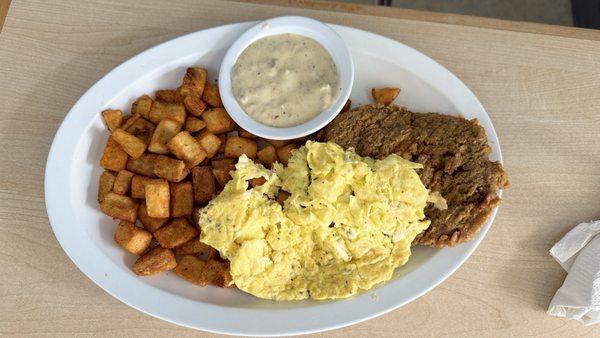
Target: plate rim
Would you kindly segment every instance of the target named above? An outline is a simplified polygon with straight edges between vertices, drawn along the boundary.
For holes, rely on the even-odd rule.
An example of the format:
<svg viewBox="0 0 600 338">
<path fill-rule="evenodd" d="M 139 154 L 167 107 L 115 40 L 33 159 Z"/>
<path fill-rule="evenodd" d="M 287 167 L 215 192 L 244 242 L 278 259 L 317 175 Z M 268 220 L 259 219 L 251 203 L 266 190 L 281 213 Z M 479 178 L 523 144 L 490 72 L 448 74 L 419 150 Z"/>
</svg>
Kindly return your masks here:
<svg viewBox="0 0 600 338">
<path fill-rule="evenodd" d="M 469 246 L 460 259 L 430 285 L 412 296 L 407 300 L 388 306 L 377 311 L 353 320 L 304 329 L 282 330 L 275 332 L 247 332 L 225 328 L 202 327 L 146 309 L 148 306 L 137 304 L 115 292 L 95 276 L 85 264 L 85 259 L 75 255 L 77 250 L 70 245 L 69 239 L 59 225 L 64 218 L 60 215 L 62 210 L 57 207 L 57 199 L 51 193 L 55 191 L 54 185 L 57 181 L 57 174 L 65 175 L 65 171 L 70 174 L 72 163 L 65 163 L 60 160 L 60 155 L 73 155 L 78 150 L 75 144 L 64 144 L 64 139 L 68 140 L 68 136 L 73 136 L 73 130 L 67 130 L 70 124 L 75 123 L 80 116 L 76 115 L 81 105 L 113 77 L 124 71 L 141 60 L 151 57 L 169 45 L 178 43 L 198 34 L 207 34 L 212 31 L 238 29 L 245 26 L 249 27 L 260 21 L 249 21 L 218 26 L 186 34 L 161 43 L 135 55 L 108 72 L 86 91 L 73 106 L 63 120 L 55 135 L 46 161 L 44 183 L 44 194 L 47 215 L 55 236 L 63 250 L 79 270 L 103 290 L 120 301 L 144 313 L 181 326 L 221 334 L 264 336 L 283 336 L 321 332 L 348 326 L 382 315 L 400 307 L 420 297 L 437 286 L 456 271 L 471 255 L 485 236 L 492 224 L 498 211 L 498 206 L 494 209 L 489 218 L 476 237 L 469 242 Z M 497 153 L 498 161 L 503 164 L 499 141 L 489 115 L 472 91 L 454 74 L 437 62 L 426 55 L 403 43 L 378 34 L 347 26 L 329 25 L 341 35 L 343 30 L 367 35 L 379 40 L 384 39 L 385 43 L 397 44 L 423 59 L 454 82 L 485 115 L 488 119 L 490 129 L 485 128 L 489 142 L 495 145 L 494 149 Z M 203 305 L 216 311 L 224 308 L 203 302 Z M 197 302 L 175 295 L 169 294 L 189 302 Z M 148 289 L 149 286 L 142 282 L 142 289 Z M 168 293 L 159 288 L 157 292 Z"/>
</svg>

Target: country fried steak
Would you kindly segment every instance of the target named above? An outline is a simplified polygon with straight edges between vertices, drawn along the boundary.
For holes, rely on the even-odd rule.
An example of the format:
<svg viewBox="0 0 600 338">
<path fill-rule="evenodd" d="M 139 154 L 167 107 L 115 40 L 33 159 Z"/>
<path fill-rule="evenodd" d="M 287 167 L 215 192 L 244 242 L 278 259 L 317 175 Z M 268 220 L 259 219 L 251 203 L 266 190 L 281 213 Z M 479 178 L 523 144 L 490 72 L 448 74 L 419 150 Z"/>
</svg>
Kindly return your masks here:
<svg viewBox="0 0 600 338">
<path fill-rule="evenodd" d="M 419 171 L 420 178 L 428 189 L 439 192 L 447 201 L 448 209 L 440 210 L 431 205 L 426 208 L 425 214 L 431 221 L 431 226 L 418 236 L 413 243 L 436 247 L 451 246 L 470 240 L 481 228 L 500 201 L 497 190 L 508 187 L 508 176 L 499 162 L 489 160 L 490 149 L 484 129 L 474 120 L 434 113 L 414 113 L 395 105 L 372 104 L 362 106 L 340 115 L 327 127 L 326 140 L 334 142 L 345 148 L 353 147 L 359 155 L 380 159 L 392 153 L 397 154 L 409 160 L 423 164 L 424 168 Z"/>
</svg>

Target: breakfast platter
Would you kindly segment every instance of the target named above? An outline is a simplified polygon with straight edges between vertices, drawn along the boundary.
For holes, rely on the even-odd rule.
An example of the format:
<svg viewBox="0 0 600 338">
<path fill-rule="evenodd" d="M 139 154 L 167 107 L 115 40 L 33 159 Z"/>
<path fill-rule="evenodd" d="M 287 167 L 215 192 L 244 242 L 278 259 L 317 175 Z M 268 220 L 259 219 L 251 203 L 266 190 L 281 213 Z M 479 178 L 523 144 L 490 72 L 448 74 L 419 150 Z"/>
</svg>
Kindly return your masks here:
<svg viewBox="0 0 600 338">
<path fill-rule="evenodd" d="M 100 287 L 123 302 L 145 313 L 186 327 L 226 334 L 276 336 L 324 331 L 363 321 L 400 307 L 432 289 L 460 267 L 480 243 L 493 222 L 502 190 L 507 184 L 499 143 L 490 118 L 473 93 L 457 78 L 437 62 L 398 41 L 344 26 L 326 25 L 307 18 L 283 17 L 259 22 L 238 23 L 188 34 L 147 50 L 114 69 L 88 90 L 71 109 L 56 135 L 47 162 L 45 188 L 48 215 L 58 241 L 77 267 Z M 249 46 L 267 37 L 267 43 L 284 43 L 280 51 L 268 46 L 268 62 L 256 61 Z M 487 169 L 480 173 L 494 190 L 484 194 L 482 186 L 466 186 L 474 167 Z M 279 65 L 286 65 L 285 76 L 269 88 L 262 73 L 279 72 Z M 457 154 L 441 149 L 450 137 L 463 146 Z M 307 98 L 268 105 L 286 95 L 286 89 Z M 298 37 L 310 37 L 325 48 L 297 49 L 312 43 Z M 432 165 L 431 157 L 441 150 L 445 163 Z M 356 244 L 366 232 L 380 239 Z M 364 222 L 364 209 L 382 216 Z M 293 67 L 303 55 L 305 67 Z M 319 72 L 302 78 L 314 66 Z M 289 116 L 306 108 L 305 116 Z M 441 218 L 454 222 L 449 230 Z M 404 130 L 396 124 L 409 120 Z M 249 66 L 235 68 L 247 59 Z M 394 143 L 394 151 L 385 152 Z"/>
</svg>

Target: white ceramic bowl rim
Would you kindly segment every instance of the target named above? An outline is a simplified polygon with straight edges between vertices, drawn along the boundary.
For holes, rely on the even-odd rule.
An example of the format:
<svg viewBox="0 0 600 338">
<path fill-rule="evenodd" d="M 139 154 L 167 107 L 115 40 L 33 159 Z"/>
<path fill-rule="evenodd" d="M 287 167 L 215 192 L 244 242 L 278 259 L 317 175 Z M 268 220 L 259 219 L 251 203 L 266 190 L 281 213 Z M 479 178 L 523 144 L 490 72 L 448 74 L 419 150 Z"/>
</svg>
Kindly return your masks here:
<svg viewBox="0 0 600 338">
<path fill-rule="evenodd" d="M 236 123 L 246 130 L 261 137 L 280 140 L 297 138 L 305 136 L 317 131 L 327 125 L 340 112 L 350 95 L 354 80 L 354 65 L 349 51 L 345 43 L 338 33 L 327 25 L 316 20 L 304 17 L 294 16 L 284 16 L 266 20 L 255 25 L 239 37 L 228 50 L 222 62 L 219 74 L 219 89 L 224 106 Z M 312 38 L 321 44 L 328 51 L 337 67 L 340 78 L 340 91 L 337 98 L 330 107 L 311 119 L 301 124 L 289 127 L 274 127 L 263 124 L 255 120 L 246 114 L 233 95 L 231 88 L 231 70 L 240 54 L 253 42 L 264 37 L 287 33 L 297 34 Z"/>
</svg>

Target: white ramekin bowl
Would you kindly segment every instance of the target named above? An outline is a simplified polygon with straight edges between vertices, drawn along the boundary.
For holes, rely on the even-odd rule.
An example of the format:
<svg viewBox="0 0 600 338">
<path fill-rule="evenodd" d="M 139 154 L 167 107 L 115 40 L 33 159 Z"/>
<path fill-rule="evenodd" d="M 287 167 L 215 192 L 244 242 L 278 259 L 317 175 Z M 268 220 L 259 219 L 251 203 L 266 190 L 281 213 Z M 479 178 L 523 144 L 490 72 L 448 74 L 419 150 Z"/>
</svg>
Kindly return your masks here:
<svg viewBox="0 0 600 338">
<path fill-rule="evenodd" d="M 354 79 L 354 67 L 350 53 L 344 41 L 332 28 L 325 24 L 313 19 L 295 16 L 285 16 L 266 20 L 255 25 L 240 36 L 228 50 L 221 64 L 219 75 L 219 90 L 225 108 L 237 124 L 251 133 L 264 138 L 279 140 L 298 138 L 305 136 L 317 131 L 334 119 L 341 110 L 350 95 Z M 331 106 L 310 120 L 298 125 L 290 127 L 275 127 L 266 125 L 251 118 L 240 106 L 232 93 L 231 82 L 231 71 L 238 57 L 251 43 L 266 36 L 277 35 L 287 33 L 297 34 L 311 38 L 317 41 L 328 51 L 336 65 L 340 78 L 340 85 L 341 89 L 337 98 Z"/>
</svg>

